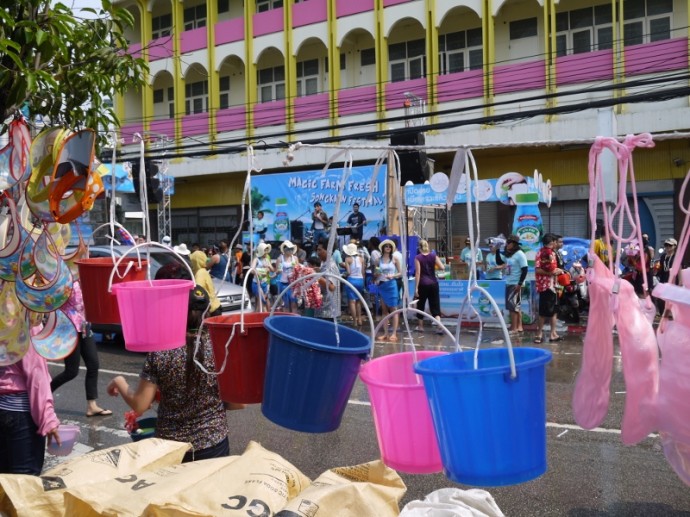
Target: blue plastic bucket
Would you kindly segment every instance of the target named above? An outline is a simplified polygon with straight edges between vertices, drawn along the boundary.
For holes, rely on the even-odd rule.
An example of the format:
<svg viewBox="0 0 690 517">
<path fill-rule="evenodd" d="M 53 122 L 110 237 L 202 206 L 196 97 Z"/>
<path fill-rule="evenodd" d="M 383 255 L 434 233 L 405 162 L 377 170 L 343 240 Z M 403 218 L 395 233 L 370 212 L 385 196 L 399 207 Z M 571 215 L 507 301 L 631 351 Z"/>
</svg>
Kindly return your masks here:
<svg viewBox="0 0 690 517">
<path fill-rule="evenodd" d="M 338 429 L 362 361 L 371 350 L 371 338 L 350 328 L 338 325 L 339 344 L 336 337 L 336 326 L 330 321 L 304 317 L 297 318 L 289 316 L 270 316 L 263 321 L 269 335 L 269 346 L 265 376 L 262 412 L 272 422 L 292 430 L 315 433 L 328 432 Z"/>
<path fill-rule="evenodd" d="M 517 378 L 510 379 L 509 352 L 507 348 L 479 350 L 478 368 L 474 369 L 474 350 L 461 352 L 422 360 L 415 365 L 415 371 L 422 376 L 429 402 L 445 475 L 455 482 L 477 486 L 499 486 L 521 483 L 542 475 L 547 469 L 546 441 L 545 364 L 551 360 L 552 354 L 546 350 L 525 347 L 513 349 Z"/>
</svg>

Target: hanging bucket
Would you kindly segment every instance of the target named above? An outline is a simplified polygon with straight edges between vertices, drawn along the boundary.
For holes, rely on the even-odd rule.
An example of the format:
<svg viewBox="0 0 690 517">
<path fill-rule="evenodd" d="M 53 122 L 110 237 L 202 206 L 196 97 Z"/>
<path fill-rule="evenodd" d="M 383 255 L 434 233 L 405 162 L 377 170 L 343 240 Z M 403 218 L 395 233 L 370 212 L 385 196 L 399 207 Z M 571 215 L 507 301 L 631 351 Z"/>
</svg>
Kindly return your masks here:
<svg viewBox="0 0 690 517">
<path fill-rule="evenodd" d="M 429 405 L 422 379 L 414 373 L 415 354 L 411 352 L 405 352 L 380 357 L 362 365 L 359 376 L 368 388 L 379 446 L 384 464 L 396 470 L 414 474 L 424 474 L 440 472 L 443 467 L 435 434 Z M 418 361 L 447 354 L 446 352 L 430 351 L 420 351 L 415 353 Z"/>
<path fill-rule="evenodd" d="M 126 349 L 138 352 L 150 352 L 174 349 L 185 345 L 188 308 L 189 304 L 189 291 L 196 285 L 190 280 L 165 279 L 167 280 L 149 280 L 126 282 L 112 285 L 112 289 L 117 299 Z"/>
<path fill-rule="evenodd" d="M 414 368 L 423 378 L 446 476 L 455 482 L 477 486 L 499 486 L 520 483 L 536 478 L 546 471 L 546 439 L 545 364 L 551 360 L 551 351 L 526 347 L 512 349 L 517 376 L 511 380 L 509 349 L 488 349 L 478 351 L 478 369 L 474 368 L 474 350 L 454 353 L 421 361 Z"/>
<path fill-rule="evenodd" d="M 335 324 L 330 321 L 304 317 L 272 316 L 265 319 L 264 324 L 269 333 L 269 347 L 265 379 L 262 412 L 272 422 L 292 430 L 316 433 L 333 431 L 339 426 L 362 361 L 371 350 L 371 338 L 350 328 Z"/>
<path fill-rule="evenodd" d="M 87 322 L 88 321 L 94 324 L 121 324 L 117 301 L 113 293 L 108 292 L 110 275 L 114 265 L 113 259 L 108 257 L 82 259 L 75 261 L 78 267 Z M 147 272 L 148 262 L 142 259 L 140 267 L 138 258 L 134 258 L 125 258 L 118 267 L 117 274 L 113 276 L 113 284 L 132 281 L 145 280 Z M 128 268 L 130 262 L 136 263 Z"/>
<path fill-rule="evenodd" d="M 208 318 L 203 322 L 208 328 L 213 349 L 215 366 L 221 399 L 226 402 L 251 404 L 262 402 L 263 398 L 269 335 L 264 326 L 264 321 L 271 313 L 244 313 L 244 332 L 241 328 L 242 314 L 222 315 Z M 284 313 L 285 317 L 298 315 Z M 228 345 L 234 327 L 235 333 Z"/>
</svg>

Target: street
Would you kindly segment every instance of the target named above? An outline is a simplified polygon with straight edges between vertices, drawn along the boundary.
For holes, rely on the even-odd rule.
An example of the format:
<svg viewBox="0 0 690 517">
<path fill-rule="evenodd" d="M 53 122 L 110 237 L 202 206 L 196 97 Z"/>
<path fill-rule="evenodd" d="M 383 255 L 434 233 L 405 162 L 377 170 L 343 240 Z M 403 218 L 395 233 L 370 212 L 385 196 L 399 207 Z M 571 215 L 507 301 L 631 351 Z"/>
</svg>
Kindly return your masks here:
<svg viewBox="0 0 690 517">
<path fill-rule="evenodd" d="M 535 480 L 518 485 L 488 489 L 506 516 L 569 516 L 573 517 L 636 516 L 690 517 L 690 488 L 681 482 L 664 458 L 658 436 L 652 435 L 636 446 L 626 448 L 620 440 L 620 425 L 625 393 L 620 355 L 616 347 L 609 414 L 602 427 L 592 431 L 583 431 L 573 421 L 571 403 L 574 380 L 580 364 L 583 333 L 568 333 L 560 343 L 538 345 L 553 352 L 553 360 L 547 367 L 547 433 L 548 467 L 546 474 Z M 332 433 L 312 434 L 291 431 L 275 425 L 262 415 L 260 405 L 253 405 L 244 410 L 227 412 L 231 428 L 230 440 L 231 454 L 240 454 L 252 439 L 287 459 L 312 479 L 330 468 L 367 462 L 380 457 L 366 387 L 358 380 L 353 391 L 340 428 Z M 129 409 L 120 398 L 110 398 L 105 390 L 108 381 L 117 374 L 125 375 L 130 383 L 135 385 L 145 355 L 128 352 L 112 344 L 101 344 L 100 349 L 99 404 L 114 411 L 114 416 L 87 418 L 85 412 L 83 365 L 79 377 L 57 390 L 55 400 L 56 410 L 63 423 L 78 424 L 81 429 L 80 443 L 76 446 L 73 455 L 128 442 L 130 438 L 123 426 L 123 414 Z M 437 489 L 445 487 L 473 488 L 455 484 L 442 474 L 412 475 L 400 473 L 408 488 L 400 507 Z M 413 336 L 418 349 L 443 349 L 451 344 L 449 337 L 433 335 L 428 327 L 426 334 Z M 502 346 L 498 331 L 489 329 L 483 332 L 482 347 Z M 400 344 L 375 343 L 374 357 L 399 350 Z M 477 336 L 476 331 L 463 330 L 461 342 L 464 348 L 473 346 Z M 531 332 L 526 332 L 525 337 L 514 342 L 515 346 L 533 346 Z M 65 459 L 46 455 L 46 469 Z M 51 375 L 59 372 L 61 364 L 50 362 Z"/>
</svg>

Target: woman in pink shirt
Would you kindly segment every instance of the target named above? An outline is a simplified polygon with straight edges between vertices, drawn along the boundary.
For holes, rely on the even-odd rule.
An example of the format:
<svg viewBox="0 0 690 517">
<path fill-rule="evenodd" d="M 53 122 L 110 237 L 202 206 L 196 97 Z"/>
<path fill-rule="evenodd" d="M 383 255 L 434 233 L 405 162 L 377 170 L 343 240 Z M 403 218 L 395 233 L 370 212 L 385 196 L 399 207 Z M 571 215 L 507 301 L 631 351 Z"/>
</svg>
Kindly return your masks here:
<svg viewBox="0 0 690 517">
<path fill-rule="evenodd" d="M 30 344 L 27 352 L 20 361 L 9 366 L 0 366 L 0 473 L 40 475 L 43 467 L 46 442 L 46 435 L 60 444 L 58 433 L 59 420 L 55 414 L 48 370 L 46 360 L 37 353 Z"/>
</svg>

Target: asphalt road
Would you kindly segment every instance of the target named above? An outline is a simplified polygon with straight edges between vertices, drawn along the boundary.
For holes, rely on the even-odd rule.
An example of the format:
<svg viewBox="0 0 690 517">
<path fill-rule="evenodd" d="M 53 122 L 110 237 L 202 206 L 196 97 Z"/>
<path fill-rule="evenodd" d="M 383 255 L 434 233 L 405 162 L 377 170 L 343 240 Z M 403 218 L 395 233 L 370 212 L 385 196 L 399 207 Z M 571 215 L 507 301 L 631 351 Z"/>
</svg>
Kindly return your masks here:
<svg viewBox="0 0 690 517">
<path fill-rule="evenodd" d="M 625 393 L 620 356 L 616 347 L 609 414 L 602 427 L 591 431 L 582 430 L 573 422 L 571 400 L 574 380 L 581 361 L 582 334 L 568 334 L 564 342 L 538 345 L 553 352 L 553 360 L 547 367 L 547 434 L 548 470 L 544 475 L 532 481 L 508 487 L 487 488 L 506 516 L 560 516 L 583 517 L 628 516 L 690 517 L 690 488 L 679 479 L 665 460 L 658 436 L 652 435 L 636 446 L 626 447 L 621 442 L 620 425 Z M 311 434 L 291 431 L 275 425 L 263 416 L 258 404 L 244 410 L 227 412 L 231 428 L 231 453 L 240 454 L 252 439 L 281 455 L 313 479 L 329 468 L 368 462 L 380 456 L 366 387 L 358 380 L 353 391 L 340 428 L 331 433 Z M 131 353 L 110 344 L 100 345 L 101 370 L 99 385 L 101 406 L 114 410 L 114 415 L 109 417 L 85 418 L 83 367 L 79 377 L 56 392 L 56 409 L 63 422 L 78 424 L 83 432 L 73 455 L 128 442 L 130 438 L 123 427 L 123 414 L 128 409 L 120 398 L 110 398 L 105 391 L 106 384 L 115 374 L 124 374 L 135 383 L 144 358 L 142 354 Z M 442 474 L 412 475 L 400 473 L 408 488 L 400 506 L 442 487 L 472 488 L 452 482 Z M 450 344 L 449 338 L 425 334 L 414 336 L 418 348 L 441 349 Z M 483 347 L 501 346 L 499 333 L 486 330 L 482 337 Z M 393 352 L 392 344 L 376 343 L 375 355 Z M 465 332 L 461 343 L 470 347 L 477 339 L 477 333 Z M 54 466 L 62 459 L 46 455 L 46 467 Z M 514 345 L 534 346 L 529 335 Z M 50 369 L 53 375 L 59 371 L 60 366 L 52 362 Z"/>
</svg>

